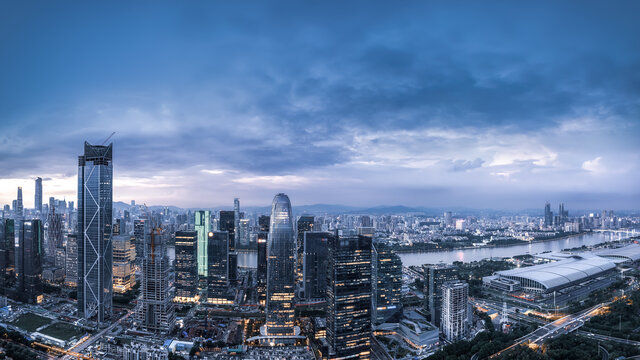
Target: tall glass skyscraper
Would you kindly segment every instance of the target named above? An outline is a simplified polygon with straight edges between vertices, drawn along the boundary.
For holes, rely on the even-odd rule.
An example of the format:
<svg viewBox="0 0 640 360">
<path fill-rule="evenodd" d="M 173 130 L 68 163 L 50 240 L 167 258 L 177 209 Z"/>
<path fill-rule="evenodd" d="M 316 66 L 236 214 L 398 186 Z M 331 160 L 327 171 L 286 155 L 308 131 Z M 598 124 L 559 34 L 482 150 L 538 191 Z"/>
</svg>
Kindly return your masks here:
<svg viewBox="0 0 640 360">
<path fill-rule="evenodd" d="M 78 165 L 78 276 L 78 315 L 87 319 L 95 318 L 97 322 L 102 323 L 112 317 L 112 310 L 112 211 L 113 176 L 112 167 L 112 143 L 107 146 L 94 145 L 84 142 L 84 155 L 79 156 Z"/>
<path fill-rule="evenodd" d="M 20 221 L 18 232 L 18 242 L 17 265 L 18 283 L 17 292 L 18 296 L 23 302 L 27 302 L 32 304 L 39 303 L 42 299 L 43 292 L 42 275 L 42 260 L 44 253 L 43 245 L 44 231 L 42 221 L 37 219 L 26 221 Z"/>
<path fill-rule="evenodd" d="M 35 210 L 40 213 L 42 212 L 42 199 L 43 201 L 42 195 L 43 197 L 42 188 L 42 179 L 43 178 L 39 177 L 35 179 L 35 187 L 34 206 Z"/>
<path fill-rule="evenodd" d="M 200 210 L 195 212 L 195 228 L 198 237 L 197 250 L 198 274 L 202 281 L 206 280 L 207 274 L 207 268 L 208 260 L 207 262 L 208 235 L 211 230 L 211 213 L 207 210 Z"/>
<path fill-rule="evenodd" d="M 225 231 L 217 231 L 208 233 L 208 259 L 207 302 L 214 304 L 229 304 L 233 303 L 233 297 L 230 292 L 228 275 L 229 259 L 228 247 L 229 241 L 229 234 Z"/>
<path fill-rule="evenodd" d="M 197 231 L 177 231 L 175 234 L 175 293 L 174 302 L 197 302 L 198 275 L 197 266 Z"/>
<path fill-rule="evenodd" d="M 17 192 L 17 197 L 15 210 L 16 212 L 16 216 L 21 217 L 23 216 L 23 198 L 22 187 L 18 187 Z"/>
<path fill-rule="evenodd" d="M 293 218 L 289 196 L 279 192 L 273 199 L 270 222 L 270 231 L 267 246 L 267 284 L 266 317 L 265 336 L 295 336 L 294 319 L 294 300 L 295 266 L 296 244 Z"/>
</svg>

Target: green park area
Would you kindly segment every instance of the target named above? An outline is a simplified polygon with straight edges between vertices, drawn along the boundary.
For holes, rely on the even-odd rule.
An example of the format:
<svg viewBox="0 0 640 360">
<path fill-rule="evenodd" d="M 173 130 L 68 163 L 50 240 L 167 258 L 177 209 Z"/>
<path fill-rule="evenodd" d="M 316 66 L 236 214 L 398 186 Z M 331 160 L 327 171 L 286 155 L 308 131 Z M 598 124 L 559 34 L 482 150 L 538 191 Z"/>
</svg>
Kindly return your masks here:
<svg viewBox="0 0 640 360">
<path fill-rule="evenodd" d="M 78 338 L 82 336 L 85 332 L 84 330 L 68 323 L 60 322 L 52 324 L 40 331 L 40 333 L 59 339 L 66 341 L 68 341 L 74 337 Z"/>
<path fill-rule="evenodd" d="M 26 331 L 31 332 L 35 332 L 39 328 L 52 322 L 52 320 L 48 318 L 44 317 L 31 313 L 27 313 L 20 315 L 18 319 L 14 322 L 12 324 Z"/>
</svg>

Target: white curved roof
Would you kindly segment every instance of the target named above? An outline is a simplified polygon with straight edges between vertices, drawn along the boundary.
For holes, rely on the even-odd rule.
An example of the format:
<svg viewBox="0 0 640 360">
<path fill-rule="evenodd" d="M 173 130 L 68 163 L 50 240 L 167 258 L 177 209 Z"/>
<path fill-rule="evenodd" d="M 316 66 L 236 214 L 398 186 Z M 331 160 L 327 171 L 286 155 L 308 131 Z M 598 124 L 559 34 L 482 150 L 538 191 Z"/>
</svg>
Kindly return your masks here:
<svg viewBox="0 0 640 360">
<path fill-rule="evenodd" d="M 502 276 L 514 276 L 538 282 L 544 286 L 547 290 L 564 287 L 576 282 L 595 276 L 601 273 L 615 268 L 615 263 L 608 259 L 597 257 L 592 257 L 588 258 L 573 258 L 550 263 L 496 272 Z"/>
<path fill-rule="evenodd" d="M 602 257 L 619 258 L 624 258 L 629 260 L 633 262 L 640 260 L 640 245 L 636 244 L 632 244 L 622 247 L 613 249 L 609 249 L 596 253 L 597 255 Z"/>
</svg>

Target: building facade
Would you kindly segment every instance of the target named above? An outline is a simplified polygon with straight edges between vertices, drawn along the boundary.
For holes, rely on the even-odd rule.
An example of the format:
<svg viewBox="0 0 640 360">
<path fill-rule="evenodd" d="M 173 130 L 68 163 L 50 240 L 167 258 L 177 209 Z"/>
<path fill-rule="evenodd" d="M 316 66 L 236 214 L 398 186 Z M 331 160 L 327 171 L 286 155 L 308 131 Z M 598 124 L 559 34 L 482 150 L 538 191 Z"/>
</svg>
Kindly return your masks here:
<svg viewBox="0 0 640 360">
<path fill-rule="evenodd" d="M 132 257 L 131 236 L 127 235 L 117 235 L 112 237 L 113 251 L 113 290 L 117 293 L 122 294 L 132 289 L 135 284 L 135 276 L 134 267 L 131 259 Z"/>
<path fill-rule="evenodd" d="M 35 179 L 35 186 L 34 205 L 35 209 L 38 213 L 42 213 L 42 199 L 43 201 L 42 195 L 43 197 L 42 188 L 42 179 L 43 178 L 39 177 Z"/>
<path fill-rule="evenodd" d="M 108 321 L 112 316 L 112 222 L 112 195 L 113 191 L 112 154 L 112 143 L 107 146 L 94 145 L 84 142 L 84 155 L 79 157 L 78 168 L 78 306 L 78 315 L 86 319 L 95 319 L 99 324 Z"/>
<path fill-rule="evenodd" d="M 373 317 L 375 324 L 381 324 L 387 322 L 398 322 L 402 314 L 402 262 L 399 256 L 389 247 L 382 244 L 376 244 L 372 246 L 372 286 L 373 306 L 372 304 Z"/>
<path fill-rule="evenodd" d="M 228 246 L 229 242 L 229 234 L 225 231 L 217 231 L 208 233 L 208 262 L 207 295 L 207 302 L 213 304 L 218 304 L 227 305 L 233 303 L 233 298 L 230 293 L 228 276 L 229 258 Z"/>
<path fill-rule="evenodd" d="M 353 236 L 341 237 L 335 236 L 330 239 L 328 255 L 327 320 L 327 340 L 329 344 L 329 359 L 371 359 L 371 334 L 372 330 L 371 317 L 372 275 L 371 254 L 372 238 L 367 236 Z"/>
<path fill-rule="evenodd" d="M 20 221 L 18 233 L 17 262 L 17 298 L 24 302 L 35 304 L 40 302 L 43 296 L 42 265 L 44 255 L 43 250 L 44 231 L 42 221 L 35 219 L 33 220 L 24 220 Z"/>
<path fill-rule="evenodd" d="M 424 280 L 425 308 L 428 312 L 428 320 L 438 327 L 440 323 L 442 297 L 442 286 L 445 282 L 450 281 L 457 280 L 458 272 L 458 267 L 454 265 L 444 264 L 423 264 Z"/>
<path fill-rule="evenodd" d="M 283 193 L 279 193 L 273 198 L 270 221 L 270 231 L 267 246 L 267 278 L 266 319 L 265 332 L 267 336 L 279 337 L 296 335 L 294 325 L 294 299 L 296 242 L 295 237 L 293 217 L 289 197 Z"/>
<path fill-rule="evenodd" d="M 78 277 L 78 249 L 77 234 L 67 234 L 67 240 L 65 250 L 65 286 L 71 287 L 73 288 L 77 287 Z"/>
<path fill-rule="evenodd" d="M 445 282 L 442 287 L 442 303 L 441 328 L 443 336 L 448 340 L 453 342 L 467 338 L 469 334 L 470 324 L 469 320 L 470 316 L 468 302 L 468 284 L 460 281 L 453 281 L 449 282 Z"/>
<path fill-rule="evenodd" d="M 303 277 L 302 288 L 300 294 L 302 299 L 309 302 L 325 300 L 326 296 L 327 280 L 328 249 L 329 239 L 334 236 L 332 233 L 326 232 L 305 231 L 303 235 Z"/>
<path fill-rule="evenodd" d="M 195 229 L 198 238 L 197 245 L 197 261 L 198 275 L 201 281 L 206 281 L 207 273 L 207 247 L 208 235 L 211 230 L 211 213 L 207 210 L 200 210 L 195 212 Z"/>
<path fill-rule="evenodd" d="M 175 293 L 174 302 L 196 303 L 198 299 L 198 280 L 197 257 L 197 231 L 177 231 L 175 235 Z"/>
</svg>

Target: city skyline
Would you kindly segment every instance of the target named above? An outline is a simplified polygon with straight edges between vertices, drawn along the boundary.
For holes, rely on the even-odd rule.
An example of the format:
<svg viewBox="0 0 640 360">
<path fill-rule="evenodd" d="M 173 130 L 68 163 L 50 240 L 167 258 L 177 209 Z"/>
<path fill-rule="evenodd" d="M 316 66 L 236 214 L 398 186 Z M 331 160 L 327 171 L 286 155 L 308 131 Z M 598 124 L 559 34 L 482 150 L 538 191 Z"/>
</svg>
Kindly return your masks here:
<svg viewBox="0 0 640 360">
<path fill-rule="evenodd" d="M 337 11 L 333 4 L 252 4 L 252 12 L 240 5 L 219 4 L 138 6 L 131 4 L 77 4 L 71 5 L 3 3 L 0 32 L 7 55 L 0 56 L 0 129 L 0 204 L 11 204 L 19 185 L 24 189 L 24 207 L 33 208 L 35 178 L 43 178 L 43 197 L 74 199 L 77 185 L 74 169 L 82 141 L 99 144 L 114 131 L 114 200 L 195 208 L 228 204 L 236 196 L 247 206 L 268 205 L 273 194 L 282 191 L 294 198 L 296 204 L 392 205 L 510 209 L 537 208 L 547 200 L 577 208 L 635 209 L 640 199 L 640 145 L 637 141 L 640 131 L 637 72 L 640 65 L 640 49 L 637 45 L 637 3 L 621 3 L 615 8 L 593 2 L 582 3 L 579 11 L 569 4 L 468 4 L 456 6 L 408 2 L 403 4 L 369 4 L 354 2 Z"/>
</svg>

